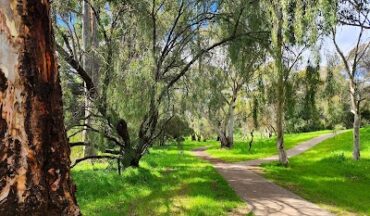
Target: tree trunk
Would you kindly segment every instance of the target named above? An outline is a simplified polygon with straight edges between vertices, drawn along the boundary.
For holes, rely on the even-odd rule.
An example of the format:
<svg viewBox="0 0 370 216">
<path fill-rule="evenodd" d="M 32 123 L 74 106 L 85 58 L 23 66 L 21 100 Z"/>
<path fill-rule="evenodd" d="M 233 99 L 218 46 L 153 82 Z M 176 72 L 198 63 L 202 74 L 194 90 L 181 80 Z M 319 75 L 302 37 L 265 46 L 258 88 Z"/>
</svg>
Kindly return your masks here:
<svg viewBox="0 0 370 216">
<path fill-rule="evenodd" d="M 351 80 L 350 85 L 351 105 L 352 110 L 351 110 L 354 116 L 353 127 L 353 159 L 355 160 L 359 160 L 360 158 L 360 126 L 361 122 L 360 117 L 360 113 L 358 99 L 356 98 L 357 92 L 356 84 L 355 84 L 353 80 Z"/>
<path fill-rule="evenodd" d="M 130 167 L 137 168 L 140 166 L 139 164 L 141 157 L 140 155 L 139 157 L 137 157 L 133 158 L 130 162 Z"/>
<path fill-rule="evenodd" d="M 249 143 L 249 151 L 251 151 L 253 142 L 254 140 L 254 129 L 252 129 L 251 133 L 250 131 L 251 139 Z"/>
<path fill-rule="evenodd" d="M 288 164 L 288 160 L 286 152 L 284 146 L 284 132 L 283 128 L 284 108 L 284 102 L 283 104 L 284 98 L 284 93 L 283 74 L 280 70 L 282 69 L 278 69 L 279 76 L 278 85 L 278 92 L 277 90 L 278 95 L 276 119 L 277 139 L 277 148 L 279 155 L 279 161 L 281 164 L 286 166 Z"/>
<path fill-rule="evenodd" d="M 353 132 L 353 138 L 354 142 L 353 151 L 353 156 L 354 160 L 359 160 L 360 158 L 360 116 L 359 114 L 355 114 L 354 116 L 354 120 L 353 127 L 354 127 Z"/>
<path fill-rule="evenodd" d="M 283 55 L 283 43 L 282 26 L 282 22 L 281 20 L 282 14 L 280 6 L 275 6 L 275 13 L 273 30 L 274 56 L 274 65 L 278 76 L 277 87 L 277 100 L 276 119 L 277 141 L 277 148 L 279 155 L 279 162 L 285 166 L 288 164 L 288 160 L 286 152 L 284 146 L 284 132 L 283 128 L 284 110 L 284 78 L 285 72 L 284 74 Z"/>
<path fill-rule="evenodd" d="M 232 147 L 229 142 L 229 140 L 226 135 L 226 132 L 222 131 L 219 134 L 220 141 L 221 147 L 222 148 L 230 148 Z"/>
<path fill-rule="evenodd" d="M 192 141 L 196 141 L 196 136 L 197 135 L 193 134 L 192 133 L 191 138 Z"/>
<path fill-rule="evenodd" d="M 237 93 L 235 93 L 229 106 L 229 110 L 227 122 L 226 131 L 226 136 L 229 148 L 231 148 L 233 145 L 233 141 L 234 141 L 233 137 L 234 131 L 234 112 L 235 108 L 236 96 Z"/>
<path fill-rule="evenodd" d="M 92 50 L 97 47 L 97 33 L 96 20 L 91 8 L 87 2 L 83 1 L 82 4 L 83 15 L 82 24 L 82 45 L 83 53 L 82 58 L 82 64 L 84 69 L 90 73 L 88 74 L 92 79 L 94 86 L 97 86 L 98 80 L 97 73 L 99 69 L 99 65 L 96 56 Z M 90 126 L 92 118 L 89 118 L 92 112 L 92 106 L 93 106 L 90 93 L 85 84 L 85 124 Z M 90 137 L 91 135 L 88 130 L 84 130 L 83 135 L 84 141 L 87 145 L 84 148 L 84 157 L 95 155 L 95 149 L 92 141 Z"/>
<path fill-rule="evenodd" d="M 0 215 L 81 215 L 75 199 L 75 187 L 72 182 L 70 174 L 70 151 L 63 122 L 62 95 L 54 52 L 54 46 L 52 28 L 50 20 L 50 9 L 48 1 L 35 0 L 31 1 L 1 0 L 0 5 L 0 105 L 1 112 L 0 123 L 0 177 Z"/>
</svg>

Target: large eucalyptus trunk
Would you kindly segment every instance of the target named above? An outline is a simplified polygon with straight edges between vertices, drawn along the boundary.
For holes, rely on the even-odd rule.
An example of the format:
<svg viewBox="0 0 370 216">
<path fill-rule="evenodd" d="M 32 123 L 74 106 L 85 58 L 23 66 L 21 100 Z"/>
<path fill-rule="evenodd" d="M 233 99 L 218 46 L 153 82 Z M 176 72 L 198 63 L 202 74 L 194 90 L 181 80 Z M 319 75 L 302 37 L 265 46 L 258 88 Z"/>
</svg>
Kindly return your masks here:
<svg viewBox="0 0 370 216">
<path fill-rule="evenodd" d="M 0 0 L 0 107 L 1 111 L 0 124 L 0 215 L 79 215 L 80 212 L 75 199 L 75 187 L 72 182 L 70 174 L 70 150 L 67 140 L 63 120 L 62 97 L 54 51 L 54 45 L 52 35 L 52 26 L 50 20 L 50 7 L 48 1 L 40 0 Z"/>
<path fill-rule="evenodd" d="M 282 23 L 281 19 L 282 15 L 281 8 L 278 7 L 280 6 L 276 6 L 275 13 L 273 30 L 274 44 L 274 64 L 276 72 L 278 77 L 277 84 L 277 93 L 276 116 L 276 121 L 277 139 L 276 143 L 279 156 L 279 162 L 284 165 L 288 165 L 288 160 L 284 145 L 284 131 L 283 127 L 284 113 L 284 103 L 285 99 L 284 92 L 284 78 L 285 72 L 284 74 L 283 55 L 283 42 L 282 27 Z"/>
<path fill-rule="evenodd" d="M 356 84 L 351 79 L 350 85 L 351 105 L 351 110 L 354 116 L 353 127 L 353 159 L 355 160 L 359 160 L 360 158 L 360 127 L 361 121 L 360 110 L 358 101 L 357 96 L 358 95 L 357 88 Z"/>
</svg>

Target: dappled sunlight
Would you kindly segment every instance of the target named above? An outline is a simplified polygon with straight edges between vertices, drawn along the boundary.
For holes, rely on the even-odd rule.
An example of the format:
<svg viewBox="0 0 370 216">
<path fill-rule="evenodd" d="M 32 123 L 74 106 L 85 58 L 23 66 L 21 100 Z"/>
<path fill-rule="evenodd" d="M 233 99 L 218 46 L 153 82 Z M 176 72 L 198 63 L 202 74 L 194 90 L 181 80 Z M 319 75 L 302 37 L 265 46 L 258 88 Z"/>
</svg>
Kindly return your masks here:
<svg viewBox="0 0 370 216">
<path fill-rule="evenodd" d="M 236 140 L 233 147 L 230 149 L 220 148 L 220 143 L 215 141 L 200 142 L 190 141 L 186 141 L 185 145 L 191 146 L 195 148 L 198 147 L 207 147 L 207 152 L 213 157 L 228 162 L 237 162 L 262 158 L 268 157 L 276 154 L 276 140 L 273 136 L 272 138 L 257 137 L 254 142 L 250 151 L 249 150 L 249 141 Z M 286 149 L 294 148 L 293 147 L 300 143 L 321 135 L 333 133 L 329 130 L 324 130 L 322 131 L 311 132 L 296 134 L 287 134 L 285 138 Z"/>
<path fill-rule="evenodd" d="M 338 135 L 321 143 L 314 148 L 301 155 L 294 157 L 290 160 L 290 166 L 287 168 L 272 163 L 263 165 L 267 177 L 307 199 L 330 206 L 335 211 L 350 211 L 359 212 L 363 214 L 370 214 L 369 204 L 370 202 L 369 186 L 370 180 L 370 128 L 366 128 L 361 130 L 362 145 L 361 160 L 355 162 L 352 158 L 352 133 L 348 132 Z"/>
<path fill-rule="evenodd" d="M 79 203 L 83 210 L 85 215 L 120 215 L 124 214 L 133 215 L 159 215 L 166 214 L 171 215 L 175 214 L 182 215 L 184 212 L 198 214 L 202 214 L 211 209 L 214 215 L 223 215 L 235 208 L 243 204 L 243 203 L 228 186 L 226 182 L 219 176 L 211 165 L 193 157 L 186 151 L 182 154 L 176 148 L 168 147 L 168 150 L 162 147 L 160 148 L 151 150 L 150 154 L 146 155 L 141 163 L 141 167 L 137 169 L 129 168 L 120 176 L 113 170 L 107 170 L 108 164 L 100 163 L 83 163 L 77 166 L 73 171 L 73 175 L 78 187 L 77 195 Z"/>
</svg>

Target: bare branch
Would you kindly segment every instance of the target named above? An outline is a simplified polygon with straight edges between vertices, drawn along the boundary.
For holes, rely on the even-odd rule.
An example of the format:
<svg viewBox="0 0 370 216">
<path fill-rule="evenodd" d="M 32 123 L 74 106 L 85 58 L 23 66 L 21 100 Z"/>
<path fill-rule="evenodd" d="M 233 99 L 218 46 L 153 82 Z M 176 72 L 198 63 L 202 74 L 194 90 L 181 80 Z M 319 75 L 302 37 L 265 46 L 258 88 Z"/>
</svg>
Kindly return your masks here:
<svg viewBox="0 0 370 216">
<path fill-rule="evenodd" d="M 74 57 L 70 55 L 65 51 L 63 47 L 58 44 L 56 44 L 57 50 L 58 52 L 63 58 L 80 76 L 86 84 L 86 87 L 88 91 L 89 91 L 91 95 L 95 95 L 96 93 L 96 89 L 92 80 L 88 73 L 85 70 L 80 64 L 80 63 L 76 61 Z"/>
<path fill-rule="evenodd" d="M 349 64 L 343 52 L 340 48 L 338 44 L 337 45 L 336 36 L 336 30 L 334 29 L 332 29 L 332 40 L 335 46 L 337 51 L 341 58 L 345 66 L 347 74 L 349 75 L 351 79 L 353 79 Z"/>
<path fill-rule="evenodd" d="M 70 147 L 87 146 L 90 144 L 86 142 L 75 142 L 73 143 L 69 143 Z"/>
<path fill-rule="evenodd" d="M 108 155 L 97 155 L 95 156 L 89 156 L 82 158 L 76 160 L 70 167 L 71 168 L 75 167 L 78 164 L 82 162 L 87 160 L 98 159 L 110 159 L 115 160 L 113 159 L 117 159 L 120 157 Z"/>
</svg>

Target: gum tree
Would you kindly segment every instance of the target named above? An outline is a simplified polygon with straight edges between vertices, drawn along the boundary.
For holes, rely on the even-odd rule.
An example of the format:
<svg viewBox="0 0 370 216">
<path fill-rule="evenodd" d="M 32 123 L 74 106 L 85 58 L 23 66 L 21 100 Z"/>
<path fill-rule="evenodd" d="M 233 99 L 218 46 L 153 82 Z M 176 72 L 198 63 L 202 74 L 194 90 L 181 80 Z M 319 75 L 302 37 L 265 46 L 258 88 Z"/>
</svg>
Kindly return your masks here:
<svg viewBox="0 0 370 216">
<path fill-rule="evenodd" d="M 336 34 L 336 26 L 332 30 L 332 40 L 335 46 L 335 48 L 344 66 L 344 70 L 346 73 L 349 85 L 351 112 L 353 115 L 353 160 L 360 160 L 360 137 L 361 115 L 361 104 L 366 98 L 365 86 L 366 84 L 366 78 L 364 69 L 361 65 L 370 47 L 370 41 L 366 39 L 366 32 L 370 27 L 370 2 L 367 0 L 354 1 L 350 0 L 343 0 L 339 8 L 338 15 L 339 23 L 344 26 L 351 26 L 359 30 L 355 38 L 355 46 L 347 55 L 340 46 L 337 41 Z"/>
<path fill-rule="evenodd" d="M 33 1 L 25 0 L 21 1 L 9 0 L 1 0 L 0 5 L 0 105 L 1 112 L 0 125 L 0 215 L 81 215 L 75 199 L 75 188 L 71 179 L 69 166 L 70 162 L 70 150 L 67 140 L 63 120 L 63 113 L 61 91 L 55 56 L 53 34 L 50 19 L 50 9 L 48 1 L 37 0 Z"/>
<path fill-rule="evenodd" d="M 72 44 L 70 39 L 62 35 L 63 43 L 58 47 L 58 51 L 64 59 L 83 80 L 94 104 L 96 112 L 91 117 L 98 118 L 102 126 L 91 124 L 74 125 L 76 129 L 89 130 L 103 135 L 112 148 L 103 150 L 104 155 L 90 156 L 79 159 L 75 164 L 85 160 L 100 158 L 117 159 L 119 165 L 138 167 L 140 160 L 157 137 L 160 131 L 158 124 L 166 114 L 165 104 L 171 94 L 199 58 L 211 50 L 234 39 L 236 35 L 234 31 L 200 49 L 195 49 L 196 36 L 195 32 L 200 28 L 207 30 L 216 23 L 220 14 L 212 5 L 217 3 L 213 1 L 195 1 L 191 0 L 175 1 L 161 1 L 157 0 L 117 3 L 100 4 L 93 1 L 84 0 L 90 7 L 97 21 L 99 34 L 102 39 L 100 43 L 103 60 L 101 67 L 101 81 L 97 84 L 93 82 L 88 68 L 84 67 L 68 44 Z M 86 143 L 72 143 L 73 146 L 86 145 Z M 135 24 L 135 28 L 126 28 L 131 23 Z M 230 25 L 237 25 L 237 21 Z M 248 31 L 247 35 L 254 34 Z M 193 10 L 198 6 L 199 10 Z"/>
<path fill-rule="evenodd" d="M 279 155 L 279 162 L 284 165 L 288 165 L 288 160 L 284 144 L 284 107 L 286 102 L 285 98 L 286 86 L 290 73 L 302 55 L 304 48 L 316 43 L 320 30 L 326 30 L 328 25 L 332 25 L 335 21 L 336 2 L 327 0 L 316 1 L 312 0 L 300 0 L 296 1 L 290 0 L 269 0 L 271 1 L 260 1 L 265 7 L 269 16 L 269 20 L 271 28 L 271 42 L 269 49 L 272 59 L 274 67 L 274 72 L 276 76 L 276 119 L 277 147 Z M 292 49 L 292 47 L 303 47 L 303 49 L 293 54 L 293 60 L 287 62 L 287 57 Z"/>
</svg>

